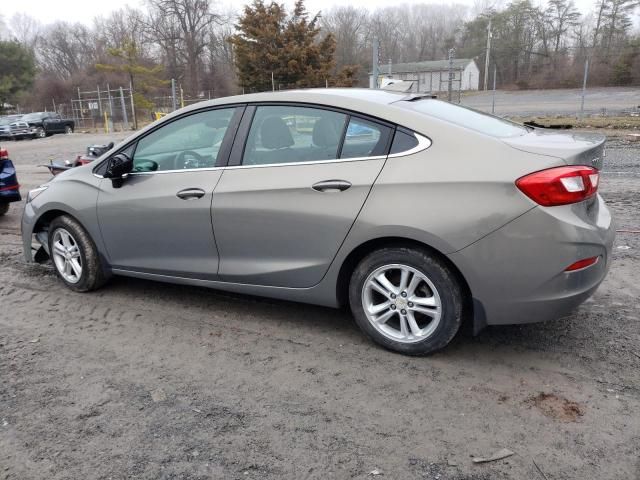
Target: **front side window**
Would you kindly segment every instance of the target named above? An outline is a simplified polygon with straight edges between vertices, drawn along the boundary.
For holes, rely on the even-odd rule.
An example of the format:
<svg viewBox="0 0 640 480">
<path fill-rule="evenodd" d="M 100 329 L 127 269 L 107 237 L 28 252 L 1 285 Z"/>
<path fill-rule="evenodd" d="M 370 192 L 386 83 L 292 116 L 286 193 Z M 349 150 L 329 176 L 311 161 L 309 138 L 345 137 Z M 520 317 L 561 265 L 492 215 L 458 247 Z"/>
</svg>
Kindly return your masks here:
<svg viewBox="0 0 640 480">
<path fill-rule="evenodd" d="M 323 109 L 298 106 L 286 106 L 261 106 L 257 107 L 248 135 L 243 157 L 242 165 L 263 165 L 298 162 L 333 160 L 338 158 L 338 152 L 347 117 L 345 114 Z"/>
<path fill-rule="evenodd" d="M 161 127 L 143 138 L 139 141 L 133 157 L 134 165 L 134 172 L 174 170 L 215 167 L 222 142 L 236 108 L 225 108 L 195 113 L 171 122 Z"/>
</svg>

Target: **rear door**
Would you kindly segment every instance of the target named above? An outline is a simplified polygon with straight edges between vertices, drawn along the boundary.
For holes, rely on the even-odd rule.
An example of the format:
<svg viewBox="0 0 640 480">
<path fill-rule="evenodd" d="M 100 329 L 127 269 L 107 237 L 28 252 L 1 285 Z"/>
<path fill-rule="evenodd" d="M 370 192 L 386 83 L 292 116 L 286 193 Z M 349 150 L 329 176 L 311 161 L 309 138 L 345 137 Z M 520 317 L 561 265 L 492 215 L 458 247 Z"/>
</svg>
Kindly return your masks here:
<svg viewBox="0 0 640 480">
<path fill-rule="evenodd" d="M 386 159 L 392 128 L 388 125 L 334 110 L 292 104 L 286 105 L 260 105 L 247 108 L 234 145 L 229 166 L 225 169 L 213 197 L 212 217 L 220 258 L 219 275 L 223 281 L 286 287 L 309 287 L 318 283 L 326 272 L 359 212 Z"/>
</svg>

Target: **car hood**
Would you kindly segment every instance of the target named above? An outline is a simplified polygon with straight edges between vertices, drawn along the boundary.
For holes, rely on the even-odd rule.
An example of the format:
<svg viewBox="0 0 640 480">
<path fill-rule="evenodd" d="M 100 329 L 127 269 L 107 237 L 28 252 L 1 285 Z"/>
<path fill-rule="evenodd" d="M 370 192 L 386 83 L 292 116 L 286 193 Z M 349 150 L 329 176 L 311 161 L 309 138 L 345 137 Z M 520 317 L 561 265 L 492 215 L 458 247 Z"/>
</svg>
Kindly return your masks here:
<svg viewBox="0 0 640 480">
<path fill-rule="evenodd" d="M 519 150 L 531 153 L 546 155 L 561 158 L 569 165 L 588 165 L 602 170 L 605 153 L 605 142 L 606 138 L 604 135 L 578 132 L 568 133 L 546 130 L 536 128 L 522 136 L 506 138 L 502 140 L 510 146 Z"/>
</svg>

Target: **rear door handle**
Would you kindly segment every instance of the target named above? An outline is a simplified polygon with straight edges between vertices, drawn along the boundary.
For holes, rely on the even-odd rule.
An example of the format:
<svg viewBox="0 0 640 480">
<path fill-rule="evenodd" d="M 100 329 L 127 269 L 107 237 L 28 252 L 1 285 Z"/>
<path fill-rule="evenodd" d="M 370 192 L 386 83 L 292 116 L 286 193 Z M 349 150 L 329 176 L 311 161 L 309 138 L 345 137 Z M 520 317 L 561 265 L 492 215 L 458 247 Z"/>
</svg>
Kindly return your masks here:
<svg viewBox="0 0 640 480">
<path fill-rule="evenodd" d="M 353 185 L 349 182 L 344 180 L 327 180 L 325 181 L 317 182 L 311 187 L 315 190 L 321 192 L 326 192 L 345 191 Z"/>
<path fill-rule="evenodd" d="M 198 199 L 205 195 L 205 191 L 201 189 L 197 188 L 187 188 L 177 192 L 176 196 L 181 199 L 185 200 L 189 200 Z"/>
</svg>

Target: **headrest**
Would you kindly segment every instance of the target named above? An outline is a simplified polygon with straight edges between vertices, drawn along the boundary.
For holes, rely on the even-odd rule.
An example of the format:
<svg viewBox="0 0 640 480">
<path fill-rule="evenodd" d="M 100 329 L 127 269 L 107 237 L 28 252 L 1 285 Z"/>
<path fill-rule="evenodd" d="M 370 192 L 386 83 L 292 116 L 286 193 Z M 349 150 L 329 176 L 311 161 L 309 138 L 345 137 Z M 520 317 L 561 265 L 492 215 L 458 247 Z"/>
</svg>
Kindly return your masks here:
<svg viewBox="0 0 640 480">
<path fill-rule="evenodd" d="M 288 126 L 286 124 L 283 119 L 277 116 L 269 116 L 264 119 L 261 126 L 261 136 L 262 146 L 268 149 L 277 149 L 286 148 L 294 145 L 294 141 Z"/>
<path fill-rule="evenodd" d="M 332 147 L 338 145 L 342 132 L 338 130 L 335 122 L 330 119 L 325 117 L 318 120 L 315 123 L 312 134 L 312 140 L 313 144 L 319 147 Z"/>
</svg>

